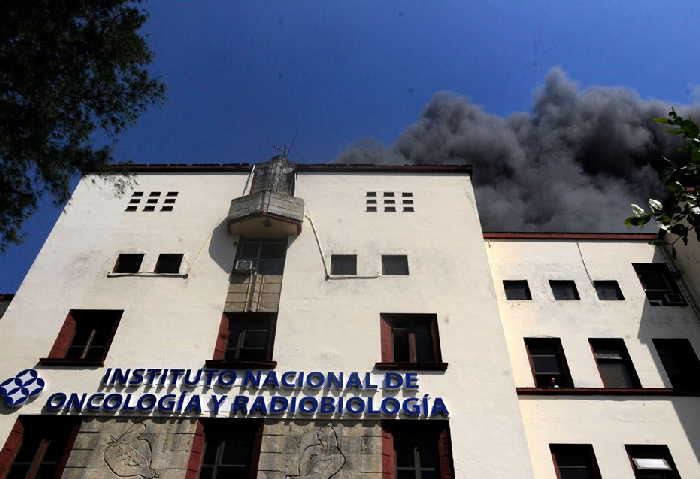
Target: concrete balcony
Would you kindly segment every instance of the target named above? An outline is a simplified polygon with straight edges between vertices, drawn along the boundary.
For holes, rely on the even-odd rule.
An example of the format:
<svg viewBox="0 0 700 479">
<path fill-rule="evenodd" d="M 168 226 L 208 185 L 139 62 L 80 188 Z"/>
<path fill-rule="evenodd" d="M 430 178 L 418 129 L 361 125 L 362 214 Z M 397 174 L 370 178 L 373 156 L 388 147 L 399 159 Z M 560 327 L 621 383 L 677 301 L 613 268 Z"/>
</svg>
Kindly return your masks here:
<svg viewBox="0 0 700 479">
<path fill-rule="evenodd" d="M 227 220 L 229 230 L 232 234 L 255 238 L 277 238 L 298 235 L 301 231 L 304 213 L 304 200 L 287 194 L 266 190 L 262 190 L 245 196 L 234 199 L 231 203 Z"/>
</svg>

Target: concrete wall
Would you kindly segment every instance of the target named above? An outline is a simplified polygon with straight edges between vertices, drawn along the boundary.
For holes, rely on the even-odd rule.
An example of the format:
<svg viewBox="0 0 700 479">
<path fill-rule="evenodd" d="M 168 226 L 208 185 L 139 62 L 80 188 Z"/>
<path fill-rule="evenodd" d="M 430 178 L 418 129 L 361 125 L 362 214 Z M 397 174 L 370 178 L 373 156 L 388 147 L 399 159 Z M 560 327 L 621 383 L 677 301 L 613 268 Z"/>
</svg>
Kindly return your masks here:
<svg viewBox="0 0 700 479">
<path fill-rule="evenodd" d="M 700 354 L 700 328 L 691 307 L 650 307 L 631 263 L 664 262 L 664 256 L 655 247 L 643 242 L 487 240 L 486 244 L 515 379 L 517 387 L 535 387 L 523 337 L 560 337 L 575 388 L 598 388 L 603 387 L 587 338 L 623 338 L 643 387 L 648 388 L 671 387 L 652 342 L 652 338 L 687 338 Z M 536 479 L 555 479 L 555 474 L 549 449 L 549 443 L 580 443 L 593 445 L 604 478 L 633 479 L 633 474 L 624 448 L 624 444 L 667 444 L 683 477 L 699 477 L 700 427 L 694 419 L 700 411 L 700 398 L 676 397 L 622 397 L 520 396 L 520 403 Z M 548 280 L 575 280 L 581 301 L 554 301 Z M 625 297 L 625 301 L 599 301 L 591 283 L 596 280 L 617 280 Z M 502 280 L 528 280 L 532 296 L 532 301 L 507 301 Z"/>
<path fill-rule="evenodd" d="M 420 373 L 420 395 L 442 396 L 448 408 L 456 477 L 531 478 L 528 451 L 496 302 L 470 180 L 467 176 L 435 174 L 298 174 L 295 195 L 305 200 L 307 214 L 312 218 L 327 264 L 332 253 L 358 253 L 358 274 L 369 278 L 326 280 L 318 244 L 308 218 L 299 237 L 290 240 L 280 299 L 274 355 L 279 371 L 371 371 L 380 356 L 380 312 L 435 313 L 438 319 L 444 361 L 450 363 L 446 372 Z M 70 308 L 125 309 L 104 367 L 200 368 L 211 358 L 228 288 L 237 240 L 227 234 L 224 222 L 230 200 L 242 193 L 246 174 L 138 174 L 138 191 L 180 191 L 173 213 L 123 212 L 129 197 L 115 199 L 109 187 L 86 179 L 80 183 L 67 210 L 62 214 L 17 294 L 13 306 L 0 324 L 0 335 L 8 346 L 0 352 L 0 377 L 9 377 L 46 356 Z M 186 278 L 142 276 L 108 277 L 118 253 L 145 253 L 142 269 L 151 271 L 158 253 L 183 253 Z M 39 368 L 51 391 L 94 392 L 104 371 L 99 368 L 43 368 Z M 415 213 L 365 213 L 366 191 L 413 191 Z M 381 276 L 381 254 L 408 254 L 410 276 Z M 0 414 L 0 443 L 4 440 L 18 412 Z M 39 414 L 47 393 L 20 409 L 23 414 Z"/>
</svg>

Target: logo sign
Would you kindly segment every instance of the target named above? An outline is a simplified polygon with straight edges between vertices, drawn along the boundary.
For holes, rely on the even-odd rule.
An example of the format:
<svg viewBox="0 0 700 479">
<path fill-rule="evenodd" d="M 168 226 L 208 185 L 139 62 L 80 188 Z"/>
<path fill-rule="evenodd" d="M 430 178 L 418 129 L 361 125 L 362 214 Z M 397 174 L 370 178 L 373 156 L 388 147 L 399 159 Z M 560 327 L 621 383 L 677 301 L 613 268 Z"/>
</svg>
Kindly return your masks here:
<svg viewBox="0 0 700 479">
<path fill-rule="evenodd" d="M 25 369 L 12 378 L 8 378 L 0 384 L 0 397 L 4 399 L 5 404 L 10 407 L 17 407 L 23 404 L 30 398 L 38 394 L 44 389 L 45 381 L 41 378 L 36 370 L 32 369 Z"/>
</svg>

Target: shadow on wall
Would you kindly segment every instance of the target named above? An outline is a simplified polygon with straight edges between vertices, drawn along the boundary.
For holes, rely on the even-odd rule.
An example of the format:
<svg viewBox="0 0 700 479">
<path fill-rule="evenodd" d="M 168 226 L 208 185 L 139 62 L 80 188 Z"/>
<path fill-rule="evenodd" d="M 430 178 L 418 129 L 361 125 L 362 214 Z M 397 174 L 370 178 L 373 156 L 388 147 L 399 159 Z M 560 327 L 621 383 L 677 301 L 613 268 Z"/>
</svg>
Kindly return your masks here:
<svg viewBox="0 0 700 479">
<path fill-rule="evenodd" d="M 651 306 L 647 300 L 641 314 L 640 325 L 637 337 L 648 349 L 659 374 L 663 378 L 667 378 L 667 374 L 654 345 L 653 339 L 689 339 L 687 331 L 700 327 L 700 319 L 696 315 L 690 305 L 673 307 L 663 306 Z M 696 459 L 700 464 L 700 423 L 698 419 L 698 408 L 700 404 L 700 397 L 692 397 L 672 396 L 672 403 L 679 421 L 684 430 L 686 437 L 694 452 Z M 666 263 L 667 259 L 657 246 L 652 262 Z M 657 444 L 665 444 L 665 439 L 660 437 Z M 674 447 L 669 446 L 672 456 Z M 694 346 L 696 354 L 700 353 L 695 347 L 697 342 Z M 683 314 L 679 314 L 679 310 L 683 310 Z"/>
<path fill-rule="evenodd" d="M 229 233 L 225 218 L 221 223 L 214 228 L 210 240 L 208 250 L 210 256 L 219 267 L 229 275 L 232 270 L 236 253 L 237 239 Z"/>
</svg>

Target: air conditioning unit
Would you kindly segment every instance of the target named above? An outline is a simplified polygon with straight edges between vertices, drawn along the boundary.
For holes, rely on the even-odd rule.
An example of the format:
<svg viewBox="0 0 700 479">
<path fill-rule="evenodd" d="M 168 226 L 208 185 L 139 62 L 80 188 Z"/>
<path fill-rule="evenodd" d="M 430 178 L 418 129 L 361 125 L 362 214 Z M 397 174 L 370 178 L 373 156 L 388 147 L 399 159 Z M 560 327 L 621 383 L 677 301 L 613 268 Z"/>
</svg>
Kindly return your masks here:
<svg viewBox="0 0 700 479">
<path fill-rule="evenodd" d="M 254 270 L 255 268 L 254 261 L 252 260 L 238 260 L 235 265 L 234 270 L 236 272 L 249 272 Z"/>
<path fill-rule="evenodd" d="M 664 304 L 672 306 L 677 305 L 685 305 L 686 303 L 682 295 L 674 293 L 666 293 L 664 296 Z"/>
</svg>

